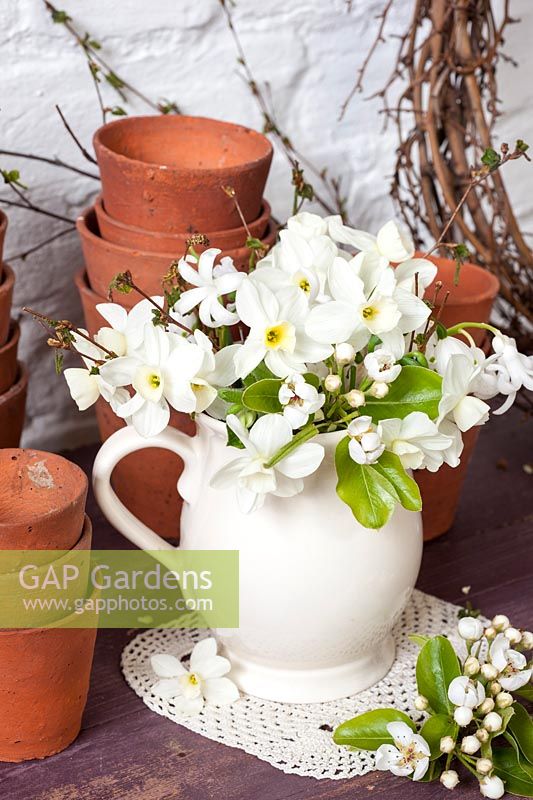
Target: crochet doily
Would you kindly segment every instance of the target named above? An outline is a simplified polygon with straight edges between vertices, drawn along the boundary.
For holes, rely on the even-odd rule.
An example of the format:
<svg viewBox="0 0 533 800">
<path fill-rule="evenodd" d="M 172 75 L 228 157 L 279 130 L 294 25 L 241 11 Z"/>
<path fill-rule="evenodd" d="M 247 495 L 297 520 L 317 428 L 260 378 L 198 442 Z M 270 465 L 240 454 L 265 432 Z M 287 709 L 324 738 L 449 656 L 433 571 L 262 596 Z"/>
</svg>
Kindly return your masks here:
<svg viewBox="0 0 533 800">
<path fill-rule="evenodd" d="M 409 632 L 432 636 L 441 633 L 447 635 L 458 644 L 456 633 L 458 607 L 427 594 L 415 591 L 394 632 L 397 649 L 395 661 L 389 673 L 375 686 L 351 697 L 319 704 L 286 704 L 263 700 L 244 695 L 232 705 L 224 707 L 205 706 L 198 716 L 180 716 L 175 710 L 171 700 L 164 700 L 153 695 L 149 689 L 157 679 L 150 666 L 150 656 L 157 653 L 169 653 L 181 659 L 189 654 L 196 643 L 210 634 L 206 629 L 152 629 L 141 633 L 127 645 L 122 654 L 121 666 L 126 681 L 150 709 L 203 736 L 254 755 L 284 772 L 317 778 L 345 779 L 374 770 L 374 753 L 356 752 L 336 745 L 332 739 L 332 731 L 341 723 L 359 714 L 377 707 L 395 707 L 409 714 L 416 721 L 423 716 L 414 711 L 413 701 L 416 694 L 415 665 L 419 648 L 408 639 Z"/>
</svg>

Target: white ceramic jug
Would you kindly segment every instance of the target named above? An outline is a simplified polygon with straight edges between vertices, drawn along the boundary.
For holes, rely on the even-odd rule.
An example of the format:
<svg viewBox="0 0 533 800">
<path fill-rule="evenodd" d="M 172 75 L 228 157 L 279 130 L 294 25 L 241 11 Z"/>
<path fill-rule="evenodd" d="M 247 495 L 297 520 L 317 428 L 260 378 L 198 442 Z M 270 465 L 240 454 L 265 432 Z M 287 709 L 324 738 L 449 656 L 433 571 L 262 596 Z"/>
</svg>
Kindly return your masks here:
<svg viewBox="0 0 533 800">
<path fill-rule="evenodd" d="M 211 488 L 210 477 L 237 453 L 226 446 L 225 424 L 202 414 L 197 418 L 197 435 L 192 438 L 171 427 L 147 441 L 128 426 L 112 435 L 99 450 L 93 469 L 94 490 L 100 506 L 109 521 L 138 547 L 150 550 L 168 549 L 172 546 L 134 517 L 118 499 L 109 482 L 113 467 L 128 454 L 150 446 L 174 450 L 184 461 L 185 468 L 177 486 L 183 501 L 180 548 L 211 550 L 238 550 L 240 563 L 240 628 L 215 632 L 224 652 L 232 664 L 231 676 L 247 694 L 284 702 L 320 702 L 347 696 L 371 686 L 387 673 L 395 657 L 391 630 L 408 601 L 418 574 L 422 550 L 421 515 L 397 507 L 389 523 L 379 531 L 367 530 L 356 521 L 348 507 L 337 497 L 334 452 L 342 432 L 323 434 L 314 439 L 325 447 L 325 457 L 319 469 L 305 480 L 304 492 L 291 498 L 267 497 L 263 508 L 246 516 L 239 510 L 234 491 Z"/>
</svg>

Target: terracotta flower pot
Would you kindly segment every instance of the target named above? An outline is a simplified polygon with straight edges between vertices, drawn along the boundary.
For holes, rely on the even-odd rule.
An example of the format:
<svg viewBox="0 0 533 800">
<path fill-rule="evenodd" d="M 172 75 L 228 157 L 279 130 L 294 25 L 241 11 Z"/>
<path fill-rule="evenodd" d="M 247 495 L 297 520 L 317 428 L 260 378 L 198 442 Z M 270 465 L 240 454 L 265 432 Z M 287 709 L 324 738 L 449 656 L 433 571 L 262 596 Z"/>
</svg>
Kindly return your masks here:
<svg viewBox="0 0 533 800">
<path fill-rule="evenodd" d="M 93 141 L 101 176 L 106 211 L 115 219 L 145 229 L 163 232 L 182 232 L 188 230 L 215 231 L 238 227 L 240 220 L 232 200 L 220 188 L 228 185 L 234 188 L 245 219 L 251 221 L 259 217 L 263 193 L 273 154 L 272 146 L 265 135 L 239 125 L 200 117 L 178 116 L 125 117 L 105 125 L 96 132 Z"/>
<path fill-rule="evenodd" d="M 87 477 L 81 468 L 59 455 L 38 450 L 13 448 L 0 450 L 0 473 L 2 477 L 0 484 L 0 550 L 69 550 L 75 546 L 82 532 L 88 485 Z"/>
<path fill-rule="evenodd" d="M 463 434 L 464 447 L 459 466 L 454 469 L 444 464 L 437 473 L 432 473 L 426 470 L 416 470 L 414 476 L 420 488 L 423 502 L 423 508 L 422 512 L 424 539 L 426 541 L 436 538 L 447 532 L 453 524 L 460 498 L 462 487 L 468 470 L 468 466 L 480 432 L 481 427 L 477 426 Z"/>
<path fill-rule="evenodd" d="M 443 287 L 438 298 L 443 299 L 446 292 L 450 292 L 442 313 L 441 320 L 446 327 L 450 327 L 460 322 L 488 322 L 494 301 L 498 293 L 500 284 L 498 278 L 486 269 L 471 263 L 462 264 L 458 286 L 454 285 L 454 279 L 456 267 L 455 261 L 431 256 L 430 259 L 437 265 L 438 269 L 436 280 L 442 282 Z M 482 343 L 486 333 L 481 330 L 471 330 L 474 339 L 478 344 Z M 433 297 L 434 283 L 426 291 L 426 297 Z"/>
<path fill-rule="evenodd" d="M 26 397 L 28 380 L 27 371 L 22 363 L 18 361 L 18 369 L 16 382 L 12 385 L 10 389 L 0 396 L 0 448 L 9 448 L 18 447 L 24 422 Z"/>
<path fill-rule="evenodd" d="M 79 733 L 87 696 L 97 631 L 96 627 L 85 629 L 64 627 L 68 619 L 52 628 L 0 630 L 0 761 L 15 762 L 46 757 L 62 751 L 74 741 Z"/>
<path fill-rule="evenodd" d="M 0 396 L 10 388 L 14 384 L 17 374 L 17 358 L 18 346 L 20 335 L 20 328 L 17 322 L 12 321 L 7 341 L 4 346 L 0 347 Z"/>
<path fill-rule="evenodd" d="M 80 235 L 90 286 L 100 296 L 106 298 L 111 282 L 117 274 L 129 270 L 135 283 L 150 295 L 162 294 L 161 279 L 168 271 L 170 264 L 174 259 L 183 255 L 183 249 L 168 254 L 146 252 L 116 245 L 103 239 L 100 235 L 94 209 L 89 208 L 77 219 L 77 228 Z M 224 254 L 232 257 L 237 269 L 245 270 L 248 266 L 250 252 L 246 247 L 235 250 L 226 250 Z M 120 295 L 120 302 L 129 309 L 141 299 L 136 292 Z M 270 224 L 264 237 L 265 244 L 274 244 L 276 233 L 275 225 Z M 120 294 L 115 291 L 115 299 Z"/>
<path fill-rule="evenodd" d="M 15 277 L 11 268 L 6 264 L 3 265 L 3 274 L 0 275 L 0 348 L 4 345 L 8 339 L 10 324 L 12 300 Z"/>
<path fill-rule="evenodd" d="M 153 253 L 178 253 L 183 254 L 187 241 L 193 233 L 204 233 L 209 240 L 210 246 L 224 250 L 242 248 L 246 245 L 247 233 L 243 226 L 227 230 L 217 231 L 205 231 L 191 230 L 179 233 L 160 233 L 129 225 L 113 218 L 106 212 L 101 195 L 95 202 L 95 209 L 100 233 L 103 239 L 117 245 Z M 261 239 L 266 231 L 270 218 L 271 208 L 267 201 L 263 200 L 261 212 L 258 218 L 247 225 L 252 236 Z M 195 246 L 196 252 L 201 252 L 205 247 Z"/>
<path fill-rule="evenodd" d="M 3 249 L 8 222 L 8 219 L 5 213 L 0 210 L 0 281 L 2 280 L 3 268 Z"/>
<path fill-rule="evenodd" d="M 175 488 L 183 469 L 182 461 L 167 450 L 152 448 L 143 452 L 128 455 L 115 469 L 112 480 L 113 486 L 119 498 L 132 513 L 162 536 L 169 539 L 176 538 L 179 534 L 179 515 L 181 507 L 181 501 Z M 76 275 L 75 280 L 81 299 L 87 329 L 93 335 L 105 322 L 96 309 L 96 305 L 106 300 L 90 290 L 84 271 Z M 124 422 L 115 415 L 105 401 L 99 400 L 96 405 L 96 413 L 101 438 L 104 442 L 112 433 L 124 426 Z M 195 432 L 195 425 L 187 415 L 172 411 L 170 421 L 171 425 L 191 435 Z M 116 300 L 121 300 L 126 296 L 118 294 Z"/>
</svg>

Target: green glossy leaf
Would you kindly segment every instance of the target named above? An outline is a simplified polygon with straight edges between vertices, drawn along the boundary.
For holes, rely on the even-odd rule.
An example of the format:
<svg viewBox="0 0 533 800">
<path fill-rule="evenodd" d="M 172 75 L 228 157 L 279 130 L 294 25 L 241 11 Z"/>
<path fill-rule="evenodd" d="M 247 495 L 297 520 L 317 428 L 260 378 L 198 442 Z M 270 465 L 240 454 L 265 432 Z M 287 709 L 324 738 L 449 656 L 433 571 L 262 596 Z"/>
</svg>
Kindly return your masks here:
<svg viewBox="0 0 533 800">
<path fill-rule="evenodd" d="M 393 740 L 387 730 L 387 724 L 398 721 L 405 722 L 414 732 L 415 724 L 407 715 L 400 711 L 392 708 L 376 709 L 365 713 L 343 723 L 334 731 L 333 738 L 336 744 L 349 746 L 359 750 L 375 750 L 384 743 L 392 744 Z"/>
<path fill-rule="evenodd" d="M 256 382 L 247 387 L 242 394 L 242 401 L 245 406 L 252 410 L 264 413 L 278 413 L 283 409 L 278 397 L 279 390 L 282 383 L 281 379 L 271 378 L 267 378 Z"/>
<path fill-rule="evenodd" d="M 263 379 L 276 378 L 274 375 L 262 361 L 243 381 L 245 387 L 252 385 L 254 383 Z"/>
<path fill-rule="evenodd" d="M 386 477 L 369 465 L 360 465 L 353 461 L 349 454 L 349 436 L 341 440 L 337 446 L 335 454 L 335 462 L 338 479 L 336 490 L 338 495 L 351 509 L 355 517 L 363 526 L 373 529 L 378 529 L 384 526 L 392 514 L 399 499 L 394 487 Z"/>
<path fill-rule="evenodd" d="M 226 388 L 218 388 L 218 396 L 224 401 L 229 403 L 242 405 L 242 397 L 243 391 L 242 389 Z"/>
<path fill-rule="evenodd" d="M 439 778 L 443 770 L 443 766 L 441 761 L 437 760 L 431 761 L 428 769 L 424 776 L 420 780 L 420 782 L 431 782 Z"/>
<path fill-rule="evenodd" d="M 401 503 L 404 508 L 411 511 L 420 511 L 422 507 L 422 503 L 420 491 L 418 485 L 407 473 L 402 465 L 398 456 L 389 451 L 385 451 L 376 463 L 372 467 L 383 475 L 394 487 Z"/>
<path fill-rule="evenodd" d="M 494 765 L 494 771 L 504 782 L 506 792 L 522 797 L 533 797 L 533 768 L 526 762 L 518 759 L 516 752 L 513 748 L 494 748 L 492 754 L 492 758 Z"/>
<path fill-rule="evenodd" d="M 308 372 L 304 374 L 304 378 L 306 382 L 307 383 L 311 385 L 315 388 L 318 389 L 320 386 L 320 379 L 317 375 L 313 373 Z"/>
<path fill-rule="evenodd" d="M 369 397 L 364 407 L 365 413 L 370 414 L 374 422 L 395 417 L 402 419 L 412 412 L 419 411 L 427 414 L 432 420 L 438 416 L 438 406 L 441 396 L 442 377 L 435 372 L 420 366 L 405 366 L 397 379 L 389 385 L 389 391 L 385 398 L 380 399 Z"/>
<path fill-rule="evenodd" d="M 431 637 L 419 634 L 414 633 L 410 633 L 408 636 L 409 640 L 416 644 L 420 647 L 422 647 L 429 641 Z"/>
<path fill-rule="evenodd" d="M 423 725 L 420 731 L 420 735 L 427 741 L 431 751 L 431 760 L 439 758 L 442 754 L 440 750 L 440 740 L 446 736 L 450 736 L 455 740 L 457 735 L 458 727 L 449 715 L 441 714 L 437 714 L 428 718 Z"/>
<path fill-rule="evenodd" d="M 448 715 L 453 711 L 453 707 L 448 698 L 448 686 L 453 679 L 461 674 L 461 670 L 457 656 L 450 642 L 444 636 L 436 636 L 429 640 L 422 648 L 417 659 L 416 676 L 419 694 L 425 696 L 434 712 Z"/>
<path fill-rule="evenodd" d="M 533 702 L 533 686 L 527 685 L 519 689 L 514 691 L 513 693 L 530 702 Z"/>
<path fill-rule="evenodd" d="M 530 764 L 533 764 L 533 722 L 527 710 L 519 703 L 514 703 L 512 707 L 514 714 L 508 722 L 507 729 L 515 740 L 521 753 Z"/>
</svg>

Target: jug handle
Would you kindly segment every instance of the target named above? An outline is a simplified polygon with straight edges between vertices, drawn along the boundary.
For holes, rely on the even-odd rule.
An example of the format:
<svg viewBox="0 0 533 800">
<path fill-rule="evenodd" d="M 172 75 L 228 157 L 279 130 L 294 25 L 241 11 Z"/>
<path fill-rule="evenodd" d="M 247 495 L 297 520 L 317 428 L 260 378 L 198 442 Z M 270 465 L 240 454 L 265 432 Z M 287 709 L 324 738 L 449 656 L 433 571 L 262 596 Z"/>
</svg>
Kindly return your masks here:
<svg viewBox="0 0 533 800">
<path fill-rule="evenodd" d="M 96 456 L 92 474 L 93 487 L 97 502 L 107 519 L 117 530 L 138 547 L 145 550 L 175 550 L 173 546 L 134 516 L 119 499 L 111 485 L 111 475 L 115 466 L 127 455 L 146 448 L 161 448 L 171 450 L 183 459 L 186 471 L 196 463 L 198 456 L 194 445 L 195 437 L 190 437 L 175 428 L 169 427 L 156 436 L 147 439 L 139 435 L 132 426 L 128 426 L 117 431 L 104 442 Z M 186 502 L 191 500 L 188 483 L 180 478 L 180 493 Z"/>
</svg>

